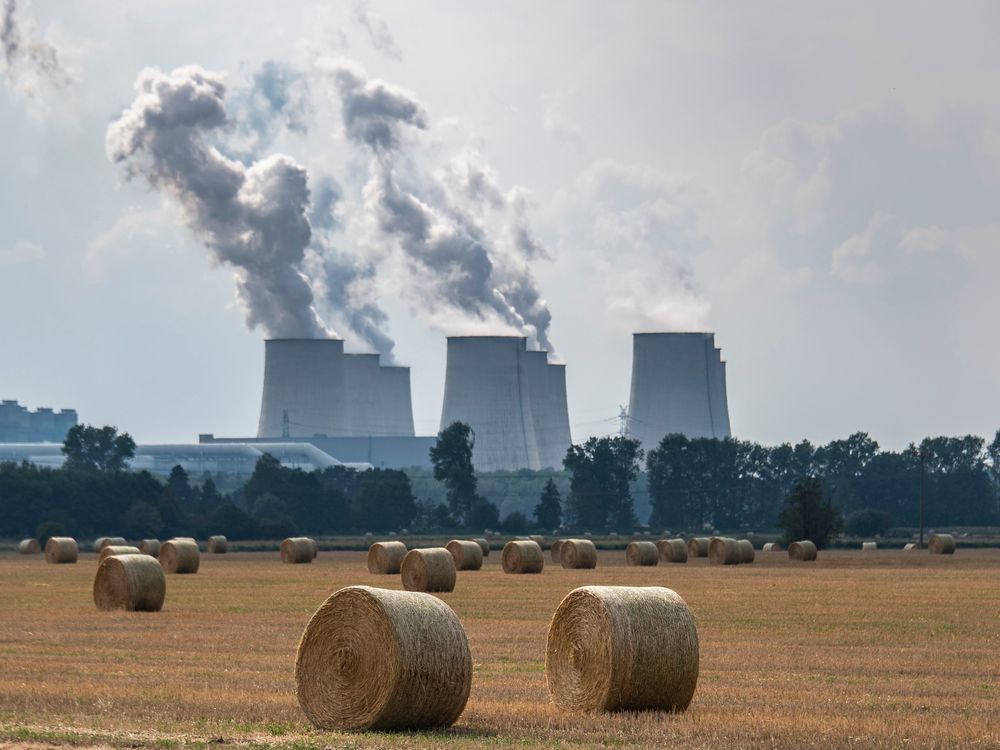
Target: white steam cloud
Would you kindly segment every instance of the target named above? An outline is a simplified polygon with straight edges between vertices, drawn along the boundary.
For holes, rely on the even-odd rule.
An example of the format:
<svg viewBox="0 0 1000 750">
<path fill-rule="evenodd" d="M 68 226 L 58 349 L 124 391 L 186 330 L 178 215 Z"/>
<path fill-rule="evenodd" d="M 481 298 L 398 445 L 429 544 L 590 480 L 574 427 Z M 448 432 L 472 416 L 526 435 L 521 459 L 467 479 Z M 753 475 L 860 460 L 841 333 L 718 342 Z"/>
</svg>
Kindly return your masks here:
<svg viewBox="0 0 1000 750">
<path fill-rule="evenodd" d="M 61 63 L 57 49 L 39 36 L 30 24 L 22 26 L 17 17 L 17 0 L 4 0 L 0 22 L 0 43 L 3 49 L 4 66 L 3 72 L 9 83 L 28 95 L 34 95 L 39 80 L 44 80 L 56 87 L 66 86 L 72 82 L 72 77 Z"/>
</svg>

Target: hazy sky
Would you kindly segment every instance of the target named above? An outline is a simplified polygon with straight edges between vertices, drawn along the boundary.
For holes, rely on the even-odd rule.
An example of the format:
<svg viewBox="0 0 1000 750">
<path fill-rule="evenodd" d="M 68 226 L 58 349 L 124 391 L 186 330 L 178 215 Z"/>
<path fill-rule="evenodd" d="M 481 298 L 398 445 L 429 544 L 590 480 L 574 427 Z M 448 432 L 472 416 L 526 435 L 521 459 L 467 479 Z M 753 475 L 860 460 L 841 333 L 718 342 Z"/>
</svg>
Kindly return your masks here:
<svg viewBox="0 0 1000 750">
<path fill-rule="evenodd" d="M 117 424 L 143 442 L 192 441 L 200 431 L 232 436 L 254 435 L 259 411 L 265 326 L 238 299 L 233 266 L 242 267 L 241 295 L 253 294 L 254 275 L 299 259 L 321 322 L 361 349 L 359 316 L 392 341 L 397 361 L 411 366 L 417 431 L 427 435 L 438 430 L 445 365 L 445 332 L 507 330 L 516 316 L 551 316 L 550 343 L 566 363 L 573 438 L 613 431 L 618 405 L 627 403 L 633 330 L 714 330 L 727 362 L 731 420 L 736 436 L 766 442 L 831 439 L 862 429 L 893 449 L 927 434 L 992 434 L 1000 425 L 1000 347 L 997 340 L 1000 267 L 1000 56 L 997 3 L 405 2 L 338 3 L 146 2 L 124 12 L 111 0 L 5 0 L 4 55 L 0 62 L 0 395 L 32 406 L 77 407 L 84 422 Z M 141 71 L 163 104 L 192 64 L 224 88 L 225 115 L 187 141 L 146 139 L 117 165 L 108 127 L 151 103 L 134 88 Z M 272 219 L 307 178 L 313 239 L 297 244 L 278 231 L 262 249 L 271 265 L 258 263 L 245 239 Z M 212 168 L 254 187 L 217 207 Z M 477 286 L 461 276 L 434 277 L 430 256 L 486 272 Z M 142 138 L 161 124 L 153 117 L 115 131 Z M 460 255 L 470 231 L 483 257 Z M 385 211 L 402 206 L 406 215 L 387 230 Z"/>
</svg>

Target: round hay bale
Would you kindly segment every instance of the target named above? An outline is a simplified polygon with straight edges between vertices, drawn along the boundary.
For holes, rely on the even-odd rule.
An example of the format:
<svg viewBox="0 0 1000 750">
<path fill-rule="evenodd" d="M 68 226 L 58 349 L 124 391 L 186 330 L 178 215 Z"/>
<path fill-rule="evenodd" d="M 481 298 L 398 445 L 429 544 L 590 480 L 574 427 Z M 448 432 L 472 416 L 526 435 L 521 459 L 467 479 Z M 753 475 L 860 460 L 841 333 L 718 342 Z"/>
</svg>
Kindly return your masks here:
<svg viewBox="0 0 1000 750">
<path fill-rule="evenodd" d="M 350 586 L 333 593 L 311 618 L 298 645 L 295 666 L 296 693 L 303 712 L 315 727 L 326 730 L 361 730 L 416 729 L 451 726 L 461 714 L 471 691 L 472 659 L 466 634 L 455 612 L 441 600 L 425 593 L 393 591 L 362 586 Z"/>
<path fill-rule="evenodd" d="M 563 544 L 564 540 L 556 540 L 552 542 L 550 548 L 552 561 L 555 563 L 561 563 L 560 549 Z"/>
<path fill-rule="evenodd" d="M 699 646 L 695 619 L 683 599 L 671 589 L 659 587 L 587 586 L 573 590 L 563 599 L 552 618 L 547 637 L 545 668 L 548 690 L 554 703 L 562 709 L 590 711 L 658 710 L 685 711 L 694 696 L 699 670 Z"/>
<path fill-rule="evenodd" d="M 98 557 L 98 562 L 99 564 L 104 561 L 107 557 L 128 554 L 141 554 L 140 548 L 129 545 L 106 545 L 101 551 Z"/>
<path fill-rule="evenodd" d="M 452 555 L 457 570 L 477 570 L 481 569 L 483 562 L 483 558 L 482 549 L 477 542 L 470 540 L 452 540 L 447 543 L 446 547 Z"/>
<path fill-rule="evenodd" d="M 313 541 L 306 537 L 285 538 L 280 545 L 280 556 L 283 563 L 290 564 L 301 564 L 310 563 L 314 560 L 313 547 Z"/>
<path fill-rule="evenodd" d="M 916 549 L 917 545 L 914 543 L 908 543 L 903 546 L 903 551 L 911 551 Z"/>
<path fill-rule="evenodd" d="M 77 542 L 73 538 L 65 537 L 51 537 L 47 542 L 45 546 L 45 558 L 47 563 L 57 564 L 70 563 L 76 563 L 78 559 L 78 555 L 79 551 Z"/>
<path fill-rule="evenodd" d="M 861 547 L 862 551 L 873 551 L 877 550 L 877 542 L 862 542 Z"/>
<path fill-rule="evenodd" d="M 207 543 L 207 552 L 213 554 L 224 554 L 228 552 L 228 541 L 226 537 L 222 535 L 209 536 Z"/>
<path fill-rule="evenodd" d="M 456 566 L 451 552 L 447 548 L 440 547 L 409 550 L 403 559 L 400 570 L 403 586 L 407 591 L 430 592 L 449 592 L 454 590 L 456 579 Z"/>
<path fill-rule="evenodd" d="M 655 543 L 650 541 L 633 541 L 628 544 L 626 548 L 626 559 L 629 566 L 654 566 L 658 564 L 659 558 L 659 552 Z"/>
<path fill-rule="evenodd" d="M 535 542 L 543 551 L 545 548 L 545 537 L 541 535 L 529 535 L 528 539 Z"/>
<path fill-rule="evenodd" d="M 768 542 L 763 545 L 762 550 L 764 552 L 778 552 L 782 551 L 781 543 L 773 542 Z"/>
<path fill-rule="evenodd" d="M 709 538 L 703 537 L 690 537 L 687 542 L 689 558 L 708 557 L 709 546 L 710 542 Z"/>
<path fill-rule="evenodd" d="M 682 539 L 673 539 L 661 540 L 656 543 L 660 559 L 664 562 L 671 563 L 686 563 L 688 559 L 688 551 L 686 542 Z"/>
<path fill-rule="evenodd" d="M 154 557 L 158 557 L 161 545 L 160 541 L 156 539 L 146 539 L 141 541 L 138 546 L 141 553 Z"/>
<path fill-rule="evenodd" d="M 951 534 L 932 534 L 929 539 L 928 548 L 931 554 L 954 554 L 956 549 L 956 542 Z"/>
<path fill-rule="evenodd" d="M 503 548 L 501 558 L 503 572 L 510 574 L 525 574 L 542 573 L 544 566 L 544 555 L 541 548 L 536 542 L 529 540 L 515 540 L 507 543 Z"/>
<path fill-rule="evenodd" d="M 802 561 L 815 561 L 817 558 L 817 549 L 815 544 L 809 540 L 804 540 L 791 543 L 788 549 L 788 555 L 790 559 Z"/>
<path fill-rule="evenodd" d="M 741 554 L 738 542 L 732 538 L 715 537 L 710 540 L 708 556 L 710 564 L 723 565 L 735 565 L 740 563 L 741 559 Z"/>
<path fill-rule="evenodd" d="M 313 538 L 308 538 L 312 548 L 312 553 L 313 559 L 316 559 L 319 551 L 318 544 Z"/>
<path fill-rule="evenodd" d="M 471 541 L 474 541 L 481 547 L 482 551 L 483 557 L 488 557 L 490 553 L 490 545 L 487 539 L 483 538 L 475 538 Z"/>
<path fill-rule="evenodd" d="M 165 577 L 162 566 L 149 555 L 136 552 L 118 555 L 112 554 L 104 557 L 100 563 L 94 580 L 93 593 L 95 604 L 99 610 L 159 611 L 163 605 L 166 589 Z M 106 546 L 105 550 L 114 548 Z"/>
<path fill-rule="evenodd" d="M 371 545 L 368 552 L 367 561 L 368 571 L 373 574 L 399 574 L 403 559 L 407 553 L 406 545 L 402 542 L 396 541 L 378 542 Z"/>
<path fill-rule="evenodd" d="M 746 539 L 742 539 L 737 542 L 740 555 L 740 563 L 743 564 L 753 563 L 755 559 L 755 551 L 752 542 Z"/>
<path fill-rule="evenodd" d="M 200 551 L 196 542 L 191 539 L 175 538 L 162 543 L 158 559 L 165 572 L 173 574 L 197 574 L 200 564 Z"/>
<path fill-rule="evenodd" d="M 99 554 L 105 547 L 110 545 L 121 546 L 128 546 L 127 540 L 122 537 L 99 537 L 93 544 L 93 550 Z"/>
<path fill-rule="evenodd" d="M 18 545 L 18 553 L 24 555 L 35 555 L 41 553 L 41 546 L 39 541 L 34 538 L 28 538 L 20 541 Z"/>
<path fill-rule="evenodd" d="M 568 569 L 592 569 L 597 567 L 597 552 L 596 547 L 590 539 L 569 539 L 564 541 L 560 548 L 560 558 L 562 567 Z"/>
</svg>

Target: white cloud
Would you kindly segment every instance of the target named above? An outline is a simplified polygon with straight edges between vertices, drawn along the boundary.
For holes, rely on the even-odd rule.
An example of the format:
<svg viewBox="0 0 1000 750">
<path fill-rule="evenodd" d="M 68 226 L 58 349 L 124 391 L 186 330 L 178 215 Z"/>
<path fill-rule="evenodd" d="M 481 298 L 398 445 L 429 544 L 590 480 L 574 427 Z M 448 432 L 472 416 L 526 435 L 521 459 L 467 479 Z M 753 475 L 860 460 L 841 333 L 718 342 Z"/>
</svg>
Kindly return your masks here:
<svg viewBox="0 0 1000 750">
<path fill-rule="evenodd" d="M 19 240 L 7 247 L 0 247 L 0 266 L 13 266 L 33 263 L 41 260 L 46 257 L 46 253 L 44 249 L 30 241 L 24 240 Z"/>
</svg>

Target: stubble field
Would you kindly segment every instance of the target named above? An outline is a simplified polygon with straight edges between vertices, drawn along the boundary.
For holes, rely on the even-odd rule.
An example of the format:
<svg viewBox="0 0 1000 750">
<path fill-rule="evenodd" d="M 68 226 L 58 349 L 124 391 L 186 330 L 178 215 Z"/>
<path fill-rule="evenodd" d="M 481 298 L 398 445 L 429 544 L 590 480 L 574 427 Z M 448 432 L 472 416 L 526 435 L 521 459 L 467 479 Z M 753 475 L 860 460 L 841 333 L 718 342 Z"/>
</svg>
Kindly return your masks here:
<svg viewBox="0 0 1000 750">
<path fill-rule="evenodd" d="M 282 565 L 276 553 L 204 554 L 198 575 L 169 577 L 165 610 L 148 614 L 96 611 L 90 594 L 97 556 L 83 553 L 77 565 L 46 565 L 42 559 L 0 554 L 0 747 L 24 749 L 59 746 L 134 748 L 205 747 L 220 743 L 252 748 L 525 747 L 622 746 L 824 748 L 873 747 L 1000 747 L 1000 550 L 961 550 L 949 558 L 920 552 L 822 552 L 818 563 L 792 563 L 784 553 L 760 553 L 752 566 L 716 567 L 701 559 L 684 564 L 629 569 L 621 552 L 601 552 L 597 570 L 569 572 L 547 562 L 542 575 L 503 575 L 496 550 L 479 572 L 460 572 L 456 591 L 440 597 L 456 610 L 468 634 L 474 662 L 473 688 L 466 710 L 453 729 L 435 732 L 338 734 L 313 730 L 299 709 L 294 692 L 293 668 L 296 643 L 309 617 L 331 592 L 354 583 L 401 589 L 398 576 L 369 575 L 362 552 L 323 552 L 312 565 Z M 549 704 L 544 675 L 544 646 L 549 618 L 566 592 L 585 584 L 670 586 L 685 598 L 697 618 L 701 648 L 700 678 L 690 710 L 680 715 L 653 713 L 598 715 L 566 714 Z"/>
</svg>

